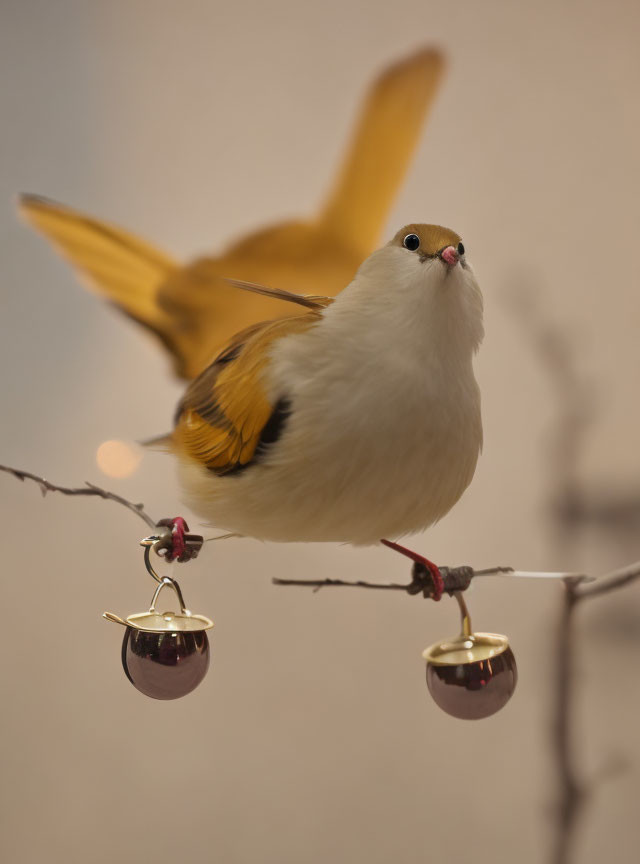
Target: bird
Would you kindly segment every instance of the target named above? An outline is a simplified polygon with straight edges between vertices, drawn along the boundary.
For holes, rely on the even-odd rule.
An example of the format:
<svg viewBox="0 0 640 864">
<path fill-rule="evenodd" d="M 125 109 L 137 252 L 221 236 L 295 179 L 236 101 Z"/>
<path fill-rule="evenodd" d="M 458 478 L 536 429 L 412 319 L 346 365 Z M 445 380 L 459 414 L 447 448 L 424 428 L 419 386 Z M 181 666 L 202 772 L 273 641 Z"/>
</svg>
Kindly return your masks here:
<svg viewBox="0 0 640 864">
<path fill-rule="evenodd" d="M 445 62 L 436 49 L 424 49 L 382 71 L 370 90 L 352 142 L 332 193 L 316 219 L 277 225 L 250 234 L 220 254 L 183 265 L 127 231 L 40 196 L 22 195 L 19 208 L 24 217 L 47 237 L 92 288 L 157 337 L 172 356 L 175 374 L 190 381 L 176 411 L 173 431 L 155 442 L 174 453 L 186 503 L 204 521 L 235 535 L 280 542 L 343 542 L 355 545 L 386 544 L 424 566 L 432 575 L 434 600 L 442 596 L 443 578 L 434 562 L 396 543 L 397 539 L 426 529 L 451 510 L 471 481 L 482 445 L 480 394 L 471 361 L 483 338 L 482 296 L 459 234 L 442 226 L 417 223 L 406 225 L 385 245 L 375 251 L 392 200 L 417 143 L 423 119 L 433 103 Z"/>
<path fill-rule="evenodd" d="M 176 375 L 189 381 L 199 374 L 235 333 L 268 318 L 285 317 L 304 310 L 278 298 L 254 292 L 239 292 L 225 280 L 227 276 L 297 293 L 301 285 L 310 293 L 334 297 L 352 278 L 360 263 L 378 244 L 389 209 L 418 142 L 423 122 L 435 99 L 445 64 L 441 51 L 427 46 L 383 69 L 370 88 L 343 163 L 324 206 L 313 219 L 271 225 L 235 241 L 219 255 L 201 258 L 183 265 L 148 242 L 116 226 L 39 195 L 25 194 L 19 200 L 19 212 L 69 261 L 87 285 L 152 334 L 168 349 Z"/>
<path fill-rule="evenodd" d="M 174 429 L 165 442 L 177 458 L 180 481 L 190 508 L 207 523 L 238 535 L 279 542 L 339 542 L 368 546 L 382 541 L 422 563 L 432 572 L 437 594 L 443 590 L 438 567 L 390 539 L 422 531 L 443 517 L 453 507 L 473 478 L 482 443 L 480 392 L 473 370 L 473 357 L 483 338 L 483 297 L 460 236 L 446 227 L 409 223 L 363 261 L 352 281 L 335 297 L 296 294 L 236 280 L 229 287 L 302 308 L 304 314 L 262 322 L 236 334 L 186 390 L 175 414 Z"/>
</svg>

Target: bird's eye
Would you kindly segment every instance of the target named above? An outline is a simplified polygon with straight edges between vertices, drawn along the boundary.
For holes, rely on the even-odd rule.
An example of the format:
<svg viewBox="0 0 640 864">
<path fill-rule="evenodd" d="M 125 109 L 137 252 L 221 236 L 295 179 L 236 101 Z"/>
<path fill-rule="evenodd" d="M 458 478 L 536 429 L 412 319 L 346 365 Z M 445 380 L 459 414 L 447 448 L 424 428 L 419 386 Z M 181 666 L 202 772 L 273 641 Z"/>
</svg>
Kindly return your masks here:
<svg viewBox="0 0 640 864">
<path fill-rule="evenodd" d="M 465 248 L 462 242 L 461 241 L 458 245 L 457 250 L 459 255 L 462 256 L 465 254 Z"/>
<path fill-rule="evenodd" d="M 410 251 L 415 251 L 419 248 L 420 244 L 420 239 L 418 235 L 412 233 L 405 236 L 403 243 L 404 247 Z"/>
</svg>

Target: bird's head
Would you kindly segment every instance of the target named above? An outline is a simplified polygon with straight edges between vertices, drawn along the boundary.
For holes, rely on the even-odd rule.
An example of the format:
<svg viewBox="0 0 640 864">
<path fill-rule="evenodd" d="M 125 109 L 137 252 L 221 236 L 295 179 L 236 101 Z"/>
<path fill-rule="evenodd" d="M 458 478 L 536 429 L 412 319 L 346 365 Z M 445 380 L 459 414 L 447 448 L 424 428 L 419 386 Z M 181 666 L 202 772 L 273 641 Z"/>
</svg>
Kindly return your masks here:
<svg viewBox="0 0 640 864">
<path fill-rule="evenodd" d="M 473 271 L 468 261 L 464 245 L 459 234 L 443 226 L 412 223 L 401 228 L 387 245 L 376 251 L 364 261 L 352 286 L 359 299 L 371 305 L 392 324 L 394 316 L 402 327 L 401 318 L 411 320 L 415 326 L 425 328 L 432 339 L 441 334 L 449 345 L 456 343 L 476 350 L 483 337 L 482 314 L 483 310 L 482 295 Z"/>
<path fill-rule="evenodd" d="M 428 262 L 439 261 L 442 266 L 441 272 L 445 276 L 457 266 L 466 268 L 465 249 L 460 236 L 448 228 L 436 225 L 420 224 L 409 224 L 399 230 L 387 246 L 401 249 L 413 254 L 414 261 L 413 265 L 418 273 L 418 267 Z M 420 263 L 415 265 L 415 258 Z"/>
</svg>

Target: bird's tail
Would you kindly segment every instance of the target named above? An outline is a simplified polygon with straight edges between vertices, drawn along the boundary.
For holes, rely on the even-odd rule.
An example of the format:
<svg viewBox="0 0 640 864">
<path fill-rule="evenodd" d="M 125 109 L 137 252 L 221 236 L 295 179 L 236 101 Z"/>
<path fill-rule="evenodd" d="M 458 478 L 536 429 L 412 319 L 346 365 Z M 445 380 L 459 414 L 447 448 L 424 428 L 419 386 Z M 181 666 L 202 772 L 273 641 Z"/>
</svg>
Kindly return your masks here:
<svg viewBox="0 0 640 864">
<path fill-rule="evenodd" d="M 177 268 L 174 261 L 147 243 L 121 229 L 39 196 L 24 195 L 19 198 L 19 210 L 29 223 L 44 234 L 77 271 L 89 287 L 115 304 L 130 317 L 153 332 L 174 355 L 178 352 L 172 340 L 170 318 L 157 303 L 158 290 Z"/>
<path fill-rule="evenodd" d="M 405 174 L 417 143 L 424 120 L 433 103 L 444 68 L 444 58 L 438 50 L 431 48 L 420 51 L 386 69 L 372 85 L 334 189 L 321 217 L 325 225 L 354 247 L 361 248 L 364 257 L 377 245 L 396 191 Z"/>
</svg>

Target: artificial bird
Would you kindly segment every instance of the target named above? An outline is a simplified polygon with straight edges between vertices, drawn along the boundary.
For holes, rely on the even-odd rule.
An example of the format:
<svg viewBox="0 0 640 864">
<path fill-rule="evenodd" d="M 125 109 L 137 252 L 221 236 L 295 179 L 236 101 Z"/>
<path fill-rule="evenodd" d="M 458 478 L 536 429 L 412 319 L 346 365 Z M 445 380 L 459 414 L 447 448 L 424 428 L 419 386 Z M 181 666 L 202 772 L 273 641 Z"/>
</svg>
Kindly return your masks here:
<svg viewBox="0 0 640 864">
<path fill-rule="evenodd" d="M 482 442 L 480 396 L 471 361 L 483 338 L 482 295 L 458 234 L 437 225 L 412 224 L 400 229 L 388 244 L 370 255 L 337 298 L 294 295 L 238 281 L 232 287 L 306 308 L 304 315 L 257 324 L 236 335 L 188 388 L 176 411 L 175 428 L 166 443 L 178 458 L 181 481 L 189 506 L 210 524 L 236 534 L 277 541 L 337 541 L 366 545 L 420 531 L 439 520 L 454 506 L 473 477 Z M 439 569 L 426 559 L 409 552 L 432 572 L 437 593 L 442 587 Z"/>
<path fill-rule="evenodd" d="M 333 192 L 316 220 L 273 226 L 239 241 L 217 258 L 204 258 L 184 266 L 125 231 L 36 196 L 22 196 L 21 211 L 101 294 L 156 335 L 170 351 L 177 374 L 194 380 L 178 407 L 175 429 L 166 442 L 178 457 L 182 481 L 191 508 L 212 523 L 231 532 L 273 540 L 329 540 L 365 544 L 422 530 L 447 513 L 473 477 L 482 438 L 479 393 L 470 361 L 482 338 L 482 299 L 458 234 L 438 226 L 415 224 L 401 229 L 389 244 L 366 257 L 376 243 L 396 189 L 405 172 L 444 66 L 438 51 L 424 50 L 384 71 L 372 87 Z M 432 571 L 437 593 L 442 590 L 439 569 L 421 556 L 409 553 Z"/>
</svg>

